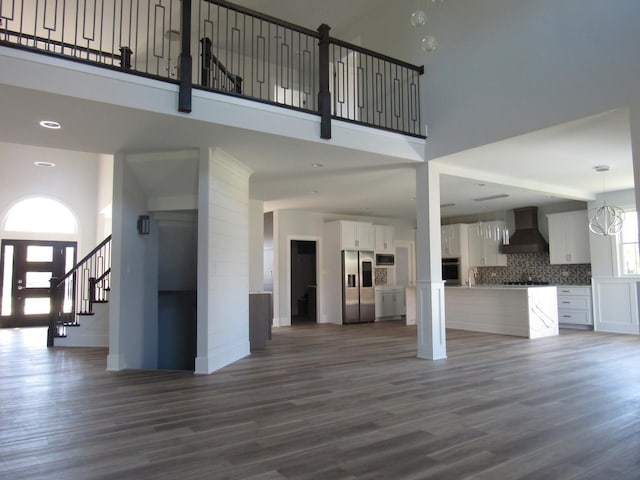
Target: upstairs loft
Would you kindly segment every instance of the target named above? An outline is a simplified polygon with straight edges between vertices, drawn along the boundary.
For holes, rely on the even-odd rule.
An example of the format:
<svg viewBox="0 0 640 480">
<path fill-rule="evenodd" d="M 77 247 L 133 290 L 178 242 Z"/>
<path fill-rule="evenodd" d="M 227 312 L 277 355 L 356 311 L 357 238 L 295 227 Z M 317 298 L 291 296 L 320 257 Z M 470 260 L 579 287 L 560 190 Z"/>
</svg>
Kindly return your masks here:
<svg viewBox="0 0 640 480">
<path fill-rule="evenodd" d="M 420 108 L 420 78 L 424 69 L 333 38 L 329 34 L 330 28 L 324 24 L 314 31 L 219 0 L 153 0 L 148 2 L 111 0 L 72 0 L 64 2 L 36 2 L 19 0 L 0 4 L 0 45 L 40 53 L 167 83 L 178 87 L 177 110 L 187 113 L 191 111 L 194 90 L 214 92 L 314 115 L 320 118 L 320 138 L 331 139 L 331 120 L 338 120 L 424 139 Z"/>
</svg>

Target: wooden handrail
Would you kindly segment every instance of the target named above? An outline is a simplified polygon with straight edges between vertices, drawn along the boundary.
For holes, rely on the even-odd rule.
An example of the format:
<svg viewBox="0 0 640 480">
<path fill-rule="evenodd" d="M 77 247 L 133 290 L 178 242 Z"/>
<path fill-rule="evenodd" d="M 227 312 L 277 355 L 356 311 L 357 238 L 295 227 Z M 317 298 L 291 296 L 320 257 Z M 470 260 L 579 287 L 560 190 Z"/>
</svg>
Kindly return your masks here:
<svg viewBox="0 0 640 480">
<path fill-rule="evenodd" d="M 71 270 L 61 277 L 55 287 L 56 288 L 60 287 L 64 282 L 67 279 L 79 269 L 83 265 L 96 253 L 103 247 L 112 240 L 112 235 L 110 235 L 107 237 L 82 259 L 78 262 L 74 266 Z"/>
<path fill-rule="evenodd" d="M 319 38 L 318 32 L 306 28 L 266 14 L 253 10 L 222 0 L 205 0 L 206 2 L 221 6 L 233 11 L 251 16 L 282 27 L 314 37 Z"/>
<path fill-rule="evenodd" d="M 98 283 L 101 281 L 111 273 L 111 268 L 108 268 L 101 276 L 95 279 L 95 282 Z"/>
</svg>

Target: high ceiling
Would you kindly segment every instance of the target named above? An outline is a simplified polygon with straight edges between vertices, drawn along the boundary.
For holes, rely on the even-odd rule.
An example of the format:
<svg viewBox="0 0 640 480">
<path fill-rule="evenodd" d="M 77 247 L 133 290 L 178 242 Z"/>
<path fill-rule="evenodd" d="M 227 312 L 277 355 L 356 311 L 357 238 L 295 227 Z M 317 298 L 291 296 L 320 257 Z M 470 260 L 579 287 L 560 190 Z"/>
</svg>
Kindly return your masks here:
<svg viewBox="0 0 640 480">
<path fill-rule="evenodd" d="M 0 109 L 11 114 L 0 116 L 0 141 L 100 153 L 157 149 L 179 149 L 216 144 L 249 165 L 255 172 L 251 179 L 251 197 L 265 201 L 265 209 L 294 208 L 357 215 L 415 218 L 415 164 L 393 157 L 248 131 L 244 129 L 205 124 L 180 116 L 170 117 L 156 113 L 61 96 L 3 84 L 0 77 Z M 590 200 L 603 189 L 603 176 L 592 171 L 595 165 L 610 164 L 611 170 L 604 178 L 608 191 L 633 188 L 633 178 L 628 109 L 621 108 L 444 157 L 435 160 L 442 167 L 441 204 L 456 204 L 442 209 L 443 216 L 474 214 L 484 211 L 560 202 L 565 199 Z M 351 24 L 363 18 L 386 0 L 364 0 L 305 2 L 302 9 L 295 0 L 236 0 L 238 4 L 314 29 L 322 22 L 331 25 L 336 36 L 351 40 L 341 35 Z M 55 136 L 34 126 L 39 119 L 52 116 L 52 111 L 66 128 Z M 473 199 L 508 194 L 500 199 L 478 202 Z M 314 163 L 323 164 L 320 168 L 313 168 Z"/>
</svg>

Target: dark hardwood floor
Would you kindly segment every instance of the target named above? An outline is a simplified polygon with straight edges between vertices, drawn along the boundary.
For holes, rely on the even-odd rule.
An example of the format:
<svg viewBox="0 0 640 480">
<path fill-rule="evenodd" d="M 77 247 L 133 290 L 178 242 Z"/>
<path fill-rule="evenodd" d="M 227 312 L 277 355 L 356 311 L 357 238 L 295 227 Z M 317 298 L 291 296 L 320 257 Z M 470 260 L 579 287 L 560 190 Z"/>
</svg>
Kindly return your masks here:
<svg viewBox="0 0 640 480">
<path fill-rule="evenodd" d="M 0 330 L 0 479 L 175 479 L 485 479 L 640 479 L 640 340 L 636 337 L 563 330 L 559 337 L 534 340 L 448 330 L 448 359 L 434 362 L 415 359 L 415 328 L 392 322 L 346 326 L 308 325 L 276 329 L 268 348 L 207 377 L 186 372 L 162 371 L 106 372 L 106 349 L 45 349 L 45 330 Z"/>
</svg>

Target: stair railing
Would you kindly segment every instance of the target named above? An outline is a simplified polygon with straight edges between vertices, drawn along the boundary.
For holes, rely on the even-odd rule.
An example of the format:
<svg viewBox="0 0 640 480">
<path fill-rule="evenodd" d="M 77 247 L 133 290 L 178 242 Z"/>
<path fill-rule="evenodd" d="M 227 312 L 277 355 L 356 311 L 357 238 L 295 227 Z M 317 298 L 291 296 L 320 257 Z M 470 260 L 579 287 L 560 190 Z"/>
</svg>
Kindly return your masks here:
<svg viewBox="0 0 640 480">
<path fill-rule="evenodd" d="M 98 303 L 107 303 L 110 290 L 111 258 L 111 234 L 60 278 L 53 277 L 50 281 L 50 289 L 51 309 L 47 341 L 49 347 L 53 346 L 55 337 L 66 337 L 66 327 L 79 326 L 78 316 L 93 315 L 93 304 Z"/>
<path fill-rule="evenodd" d="M 202 45 L 201 57 L 201 85 L 207 88 L 211 88 L 239 94 L 242 94 L 242 77 L 232 73 L 226 67 L 216 56 L 213 52 L 213 44 L 211 39 L 205 37 L 200 40 Z"/>
</svg>

